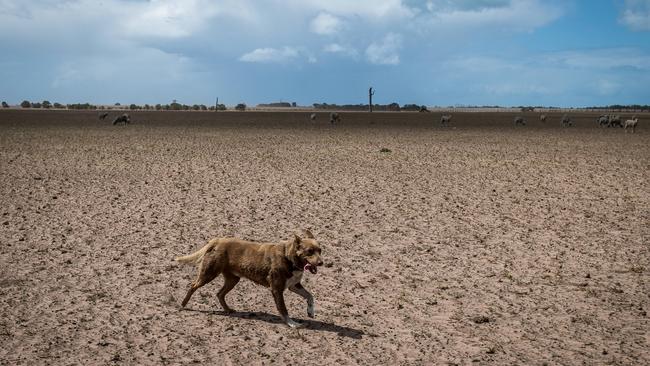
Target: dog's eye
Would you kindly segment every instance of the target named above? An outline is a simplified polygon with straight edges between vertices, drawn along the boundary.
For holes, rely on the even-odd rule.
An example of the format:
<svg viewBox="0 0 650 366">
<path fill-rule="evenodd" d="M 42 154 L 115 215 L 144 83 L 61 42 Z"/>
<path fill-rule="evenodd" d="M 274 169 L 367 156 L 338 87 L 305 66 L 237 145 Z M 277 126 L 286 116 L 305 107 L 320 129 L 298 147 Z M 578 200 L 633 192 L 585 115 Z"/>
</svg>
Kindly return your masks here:
<svg viewBox="0 0 650 366">
<path fill-rule="evenodd" d="M 307 255 L 312 255 L 313 253 L 313 249 L 308 249 L 306 252 Z"/>
</svg>

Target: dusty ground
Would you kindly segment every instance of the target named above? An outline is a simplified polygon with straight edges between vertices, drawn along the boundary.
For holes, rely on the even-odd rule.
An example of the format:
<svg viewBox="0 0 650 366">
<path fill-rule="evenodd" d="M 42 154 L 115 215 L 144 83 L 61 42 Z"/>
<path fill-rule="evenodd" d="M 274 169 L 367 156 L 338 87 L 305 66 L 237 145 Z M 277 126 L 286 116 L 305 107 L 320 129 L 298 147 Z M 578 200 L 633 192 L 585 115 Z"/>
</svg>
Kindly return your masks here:
<svg viewBox="0 0 650 366">
<path fill-rule="evenodd" d="M 535 121 L 524 128 L 514 128 L 511 114 L 454 114 L 453 128 L 440 129 L 437 114 L 343 114 L 343 124 L 331 128 L 320 114 L 316 125 L 309 124 L 306 113 L 136 113 L 131 126 L 115 126 L 97 120 L 97 113 L 0 111 L 0 364 L 171 364 L 197 362 L 203 364 L 407 364 L 638 365 L 650 363 L 650 263 L 649 246 L 650 116 L 642 114 L 638 133 L 626 134 L 620 129 L 598 129 L 593 115 L 577 116 L 577 128 L 561 129 L 556 114 L 544 125 Z M 228 295 L 229 304 L 240 312 L 233 316 L 223 315 L 215 297 L 221 278 L 197 292 L 184 312 L 177 309 L 195 269 L 176 265 L 171 258 L 194 251 L 213 237 L 232 235 L 253 240 L 276 241 L 287 239 L 294 229 L 309 227 L 324 246 L 324 258 L 331 266 L 302 281 L 316 295 L 316 320 L 307 320 L 305 303 L 292 293 L 286 295 L 291 316 L 308 324 L 305 330 L 293 331 L 280 323 L 269 291 L 244 280 Z"/>
</svg>

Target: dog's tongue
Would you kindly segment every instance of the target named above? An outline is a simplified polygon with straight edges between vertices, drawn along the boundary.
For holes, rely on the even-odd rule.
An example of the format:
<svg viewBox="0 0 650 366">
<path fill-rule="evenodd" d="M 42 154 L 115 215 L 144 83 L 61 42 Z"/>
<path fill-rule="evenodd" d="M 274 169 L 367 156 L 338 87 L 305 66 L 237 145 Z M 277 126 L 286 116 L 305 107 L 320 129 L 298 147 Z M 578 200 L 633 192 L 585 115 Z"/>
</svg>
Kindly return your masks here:
<svg viewBox="0 0 650 366">
<path fill-rule="evenodd" d="M 317 267 L 310 265 L 312 264 L 306 263 L 303 269 L 305 271 L 309 271 L 313 274 L 316 274 L 317 272 Z"/>
</svg>

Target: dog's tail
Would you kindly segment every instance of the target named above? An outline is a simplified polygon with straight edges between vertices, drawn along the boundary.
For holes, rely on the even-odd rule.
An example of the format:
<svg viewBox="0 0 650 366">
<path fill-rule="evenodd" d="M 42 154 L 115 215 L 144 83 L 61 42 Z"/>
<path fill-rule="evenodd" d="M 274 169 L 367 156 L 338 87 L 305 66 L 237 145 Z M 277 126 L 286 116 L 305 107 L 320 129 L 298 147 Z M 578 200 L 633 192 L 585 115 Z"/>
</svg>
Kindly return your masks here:
<svg viewBox="0 0 650 366">
<path fill-rule="evenodd" d="M 212 249 L 219 242 L 215 241 L 211 241 L 205 245 L 197 251 L 189 255 L 185 256 L 176 257 L 175 260 L 182 264 L 199 264 L 202 260 L 206 253 Z"/>
</svg>

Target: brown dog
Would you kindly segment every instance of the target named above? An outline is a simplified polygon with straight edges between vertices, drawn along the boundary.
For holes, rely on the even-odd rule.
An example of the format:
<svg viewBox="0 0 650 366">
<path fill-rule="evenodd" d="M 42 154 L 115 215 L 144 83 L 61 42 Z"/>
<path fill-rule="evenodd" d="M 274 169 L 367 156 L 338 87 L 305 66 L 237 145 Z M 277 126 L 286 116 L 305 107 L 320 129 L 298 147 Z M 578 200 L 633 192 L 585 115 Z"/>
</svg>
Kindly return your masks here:
<svg viewBox="0 0 650 366">
<path fill-rule="evenodd" d="M 288 315 L 284 299 L 284 290 L 288 289 L 304 298 L 307 302 L 307 313 L 309 317 L 314 317 L 314 298 L 300 283 L 304 271 L 308 270 L 313 274 L 317 274 L 317 267 L 322 265 L 321 254 L 321 249 L 311 232 L 305 230 L 306 239 L 294 234 L 293 240 L 276 244 L 272 243 L 254 243 L 235 238 L 220 238 L 212 240 L 198 251 L 190 255 L 176 258 L 179 263 L 198 265 L 198 275 L 188 291 L 182 303 L 182 308 L 186 305 L 195 291 L 215 278 L 222 273 L 224 278 L 224 283 L 217 296 L 221 305 L 226 312 L 234 311 L 225 303 L 225 296 L 239 281 L 243 277 L 271 289 L 277 308 L 284 322 L 291 327 L 299 327 L 303 325 L 292 320 Z"/>
</svg>

